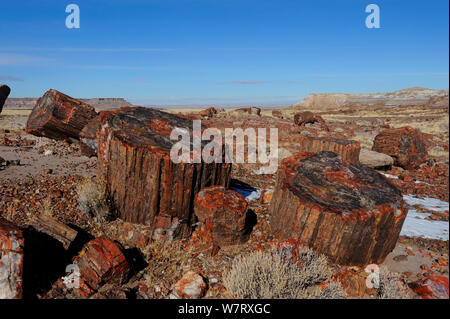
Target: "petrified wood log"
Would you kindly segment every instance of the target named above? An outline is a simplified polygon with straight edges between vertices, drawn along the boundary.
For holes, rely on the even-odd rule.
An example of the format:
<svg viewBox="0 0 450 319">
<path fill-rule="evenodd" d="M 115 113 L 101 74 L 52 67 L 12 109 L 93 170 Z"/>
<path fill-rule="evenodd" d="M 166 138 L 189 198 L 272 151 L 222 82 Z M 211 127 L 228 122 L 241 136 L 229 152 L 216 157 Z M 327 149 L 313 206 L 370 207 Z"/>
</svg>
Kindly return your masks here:
<svg viewBox="0 0 450 319">
<path fill-rule="evenodd" d="M 28 118 L 26 126 L 26 131 L 31 134 L 60 140 L 72 138 L 78 140 L 80 132 L 91 119 L 97 116 L 95 109 L 91 106 L 85 103 L 75 99 L 55 90 L 51 89 L 44 94 L 41 98 L 37 100 L 36 104 Z"/>
<path fill-rule="evenodd" d="M 428 156 L 426 146 L 424 142 L 423 135 L 410 126 L 401 127 L 402 128 L 387 129 L 383 131 L 375 137 L 372 150 L 378 152 L 391 156 L 394 160 L 395 165 L 399 166 L 406 169 L 412 169 L 416 168 L 426 160 Z"/>
<path fill-rule="evenodd" d="M 210 108 L 203 110 L 199 112 L 200 115 L 206 117 L 213 117 L 216 113 L 217 115 L 217 111 L 214 107 L 210 107 Z"/>
<path fill-rule="evenodd" d="M 170 157 L 170 150 L 177 141 L 170 140 L 170 135 L 173 128 L 186 128 L 192 135 L 192 121 L 170 114 L 149 108 L 137 107 L 126 107 L 118 110 L 101 112 L 100 117 L 100 127 L 98 133 L 98 166 L 100 174 L 106 182 L 107 192 L 111 198 L 119 217 L 126 221 L 148 225 L 154 230 L 158 229 L 160 224 L 164 224 L 162 231 L 170 230 L 175 237 L 182 237 L 190 234 L 193 216 L 193 202 L 195 196 L 202 188 L 213 185 L 228 186 L 230 181 L 231 163 L 190 163 L 186 162 L 174 163 Z M 178 224 L 177 229 L 172 229 L 174 222 Z M 191 135 L 190 144 L 194 140 Z M 188 145 L 192 151 L 192 145 Z"/>
<path fill-rule="evenodd" d="M 337 139 L 329 137 L 318 137 L 300 136 L 299 147 L 299 152 L 303 152 L 316 153 L 323 151 L 329 151 L 341 156 L 344 161 L 349 162 L 355 163 L 359 163 L 360 143 L 356 141 L 349 140 Z"/>
<path fill-rule="evenodd" d="M 43 215 L 38 216 L 34 216 L 31 221 L 31 225 L 38 230 L 54 238 L 63 244 L 63 247 L 67 250 L 72 242 L 74 241 L 78 233 L 77 231 L 51 217 Z"/>
<path fill-rule="evenodd" d="M 0 113 L 2 112 L 3 106 L 6 100 L 10 93 L 10 89 L 7 85 L 3 84 L 0 84 Z"/>
<path fill-rule="evenodd" d="M 107 283 L 112 284 L 121 284 L 126 280 L 131 268 L 122 251 L 121 247 L 109 238 L 103 236 L 88 242 L 83 248 L 79 255 L 74 258 L 74 263 L 79 267 L 80 281 L 80 288 L 78 294 L 84 296 L 88 296 L 100 288 L 100 286 Z"/>
<path fill-rule="evenodd" d="M 254 115 L 261 116 L 261 108 L 255 107 L 250 107 L 246 108 L 241 108 L 237 110 L 240 113 L 247 113 L 251 115 Z"/>
<path fill-rule="evenodd" d="M 326 254 L 332 262 L 347 265 L 363 265 L 382 262 L 395 245 L 407 214 L 407 204 L 403 201 L 401 192 L 376 171 L 361 164 L 343 162 L 335 153 L 325 151 L 315 154 L 299 153 L 283 160 L 277 174 L 276 186 L 270 208 L 272 228 L 276 236 L 284 239 L 293 238 L 321 253 Z"/>
<path fill-rule="evenodd" d="M 18 299 L 22 298 L 22 286 L 23 264 L 23 255 L 24 241 L 22 231 L 16 226 L 0 216 L 0 299 Z"/>
<path fill-rule="evenodd" d="M 279 110 L 272 110 L 272 116 L 275 117 L 282 119 L 283 119 L 283 115 L 281 111 Z"/>
<path fill-rule="evenodd" d="M 299 126 L 302 127 L 308 124 L 320 123 L 320 124 L 324 130 L 329 131 L 329 129 L 326 123 L 321 116 L 317 115 L 309 111 L 305 111 L 305 112 L 296 113 L 294 116 L 294 123 Z"/>
<path fill-rule="evenodd" d="M 210 242 L 218 246 L 223 246 L 236 244 L 240 244 L 248 240 L 249 236 L 248 228 L 246 224 L 247 218 L 248 204 L 242 195 L 232 190 L 228 190 L 224 187 L 220 186 L 212 186 L 202 190 L 196 195 L 194 205 L 194 211 L 200 223 L 199 230 L 199 234 L 205 241 Z"/>
</svg>

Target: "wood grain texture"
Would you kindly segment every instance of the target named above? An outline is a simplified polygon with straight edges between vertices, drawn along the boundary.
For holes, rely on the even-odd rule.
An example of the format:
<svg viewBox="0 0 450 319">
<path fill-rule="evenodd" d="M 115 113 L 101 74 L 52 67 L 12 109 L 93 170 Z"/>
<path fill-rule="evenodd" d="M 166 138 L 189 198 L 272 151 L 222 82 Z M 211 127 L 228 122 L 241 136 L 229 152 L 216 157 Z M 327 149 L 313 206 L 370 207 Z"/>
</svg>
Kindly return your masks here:
<svg viewBox="0 0 450 319">
<path fill-rule="evenodd" d="M 400 191 L 386 180 L 381 174 L 363 165 L 343 162 L 336 154 L 324 151 L 316 154 L 299 153 L 283 160 L 277 174 L 276 186 L 270 208 L 272 230 L 281 239 L 293 238 L 323 254 L 327 255 L 332 262 L 347 265 L 364 265 L 372 263 L 380 264 L 394 247 L 396 243 L 407 212 L 407 206 L 403 199 Z"/>
<path fill-rule="evenodd" d="M 104 177 L 107 185 L 107 191 L 112 200 L 119 217 L 125 221 L 144 224 L 156 229 L 158 224 L 163 221 L 167 228 L 175 232 L 174 237 L 183 237 L 190 234 L 193 221 L 193 205 L 194 197 L 202 188 L 213 185 L 220 185 L 228 187 L 230 179 L 231 164 L 219 163 L 173 163 L 170 157 L 170 149 L 175 142 L 169 138 L 172 129 L 176 127 L 189 129 L 192 133 L 192 121 L 175 115 L 148 108 L 136 107 L 128 107 L 113 111 L 108 111 L 100 113 L 100 127 L 97 133 L 98 141 L 98 162 L 99 174 Z M 179 224 L 178 230 L 171 229 L 174 222 Z"/>
</svg>

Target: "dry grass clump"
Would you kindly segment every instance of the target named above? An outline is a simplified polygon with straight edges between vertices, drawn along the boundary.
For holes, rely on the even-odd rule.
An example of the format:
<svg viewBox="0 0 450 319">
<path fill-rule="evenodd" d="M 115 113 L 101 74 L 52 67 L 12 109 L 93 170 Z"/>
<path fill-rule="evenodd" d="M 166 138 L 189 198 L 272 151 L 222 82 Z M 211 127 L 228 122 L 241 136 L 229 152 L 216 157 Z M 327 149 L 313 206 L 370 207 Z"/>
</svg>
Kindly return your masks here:
<svg viewBox="0 0 450 319">
<path fill-rule="evenodd" d="M 113 217 L 110 207 L 106 192 L 105 182 L 98 178 L 91 178 L 87 177 L 77 186 L 77 192 L 79 199 L 79 208 L 83 213 L 87 215 L 95 218 L 98 222 L 106 220 L 111 220 Z"/>
<path fill-rule="evenodd" d="M 191 264 L 193 257 L 193 249 L 191 246 L 185 247 L 180 241 L 171 241 L 167 242 L 163 241 L 152 241 L 141 251 L 147 260 L 149 260 L 149 265 L 144 272 L 143 276 L 146 283 L 149 287 L 154 287 L 155 285 L 167 288 L 160 292 L 161 296 L 159 297 L 167 297 L 170 291 L 169 292 L 170 285 L 180 279 L 184 272 L 191 269 Z"/>
<path fill-rule="evenodd" d="M 316 254 L 311 248 L 299 247 L 297 254 L 302 263 L 295 263 L 291 258 L 287 258 L 283 252 L 275 249 L 265 252 L 254 252 L 245 256 L 239 256 L 234 259 L 231 270 L 224 274 L 223 279 L 224 284 L 230 294 L 239 298 L 250 299 L 312 299 L 325 298 L 329 299 L 344 298 L 346 294 L 339 283 L 330 280 L 332 273 L 331 267 L 327 264 L 327 260 L 325 256 Z M 327 281 L 326 287 L 322 289 L 319 284 L 325 281 Z"/>
<path fill-rule="evenodd" d="M 379 278 L 379 287 L 377 290 L 378 297 L 381 299 L 411 299 L 412 295 L 409 288 L 402 281 L 398 273 L 390 272 L 386 267 L 382 266 L 380 269 Z"/>
</svg>

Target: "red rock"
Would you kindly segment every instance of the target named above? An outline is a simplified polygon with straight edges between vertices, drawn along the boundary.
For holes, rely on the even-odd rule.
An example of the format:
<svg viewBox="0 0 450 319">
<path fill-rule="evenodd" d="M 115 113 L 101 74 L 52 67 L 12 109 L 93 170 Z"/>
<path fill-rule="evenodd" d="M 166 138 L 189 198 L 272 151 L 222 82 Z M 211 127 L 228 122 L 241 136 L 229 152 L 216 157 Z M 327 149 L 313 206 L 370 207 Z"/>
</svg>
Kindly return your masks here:
<svg viewBox="0 0 450 319">
<path fill-rule="evenodd" d="M 106 283 L 117 284 L 122 284 L 126 280 L 130 270 L 130 266 L 120 248 L 114 241 L 106 237 L 99 237 L 87 243 L 78 256 L 74 258 L 74 262 L 79 268 L 81 280 L 88 289 L 80 289 L 88 293 L 98 290 L 100 286 Z"/>
<path fill-rule="evenodd" d="M 436 277 L 429 277 L 422 279 L 417 282 L 413 284 L 413 288 L 414 292 L 421 296 L 422 299 L 449 299 L 449 281 L 447 277 L 438 276 Z"/>
<path fill-rule="evenodd" d="M 423 136 L 421 133 L 409 126 L 392 129 L 387 129 L 383 131 L 375 137 L 372 149 L 374 151 L 386 154 L 394 158 L 394 164 L 406 169 L 414 169 L 424 162 L 428 157 L 427 151 Z"/>
<path fill-rule="evenodd" d="M 332 279 L 336 280 L 340 282 L 348 297 L 363 297 L 365 293 L 366 289 L 366 279 L 361 273 L 351 270 L 346 266 L 340 268 L 333 274 Z"/>
<path fill-rule="evenodd" d="M 199 299 L 205 295 L 206 290 L 207 286 L 202 276 L 197 273 L 192 271 L 188 271 L 188 272 L 184 274 L 182 278 L 174 285 L 171 298 L 194 299 Z"/>
<path fill-rule="evenodd" d="M 238 244 L 245 242 L 249 236 L 249 232 L 246 224 L 248 205 L 243 196 L 232 190 L 228 190 L 221 186 L 213 186 L 201 190 L 196 196 L 194 202 L 194 211 L 200 223 L 198 232 L 202 238 L 208 242 L 212 242 L 219 246 Z"/>
<path fill-rule="evenodd" d="M 382 175 L 364 165 L 344 162 L 335 154 L 330 152 L 322 152 L 314 155 L 305 153 L 296 154 L 283 160 L 277 174 L 276 186 L 269 210 L 271 215 L 271 226 L 274 233 L 280 239 L 293 238 L 323 254 L 327 255 L 331 261 L 339 264 L 360 266 L 372 263 L 380 264 L 395 246 L 407 212 L 407 204 L 403 201 L 401 192 L 387 181 Z"/>
<path fill-rule="evenodd" d="M 329 151 L 341 156 L 344 161 L 354 163 L 359 163 L 360 143 L 356 141 L 338 139 L 327 137 L 317 137 L 301 136 L 299 142 L 299 147 L 298 152 L 302 153 L 306 152 L 311 153 L 317 153 L 323 151 Z"/>
<path fill-rule="evenodd" d="M 22 231 L 16 226 L 0 216 L 0 299 L 18 299 L 22 298 L 22 285 L 23 263 L 23 255 L 24 241 Z"/>
<path fill-rule="evenodd" d="M 265 204 L 267 204 L 271 202 L 273 195 L 273 189 L 264 189 L 261 194 L 260 199 L 260 203 Z"/>
</svg>

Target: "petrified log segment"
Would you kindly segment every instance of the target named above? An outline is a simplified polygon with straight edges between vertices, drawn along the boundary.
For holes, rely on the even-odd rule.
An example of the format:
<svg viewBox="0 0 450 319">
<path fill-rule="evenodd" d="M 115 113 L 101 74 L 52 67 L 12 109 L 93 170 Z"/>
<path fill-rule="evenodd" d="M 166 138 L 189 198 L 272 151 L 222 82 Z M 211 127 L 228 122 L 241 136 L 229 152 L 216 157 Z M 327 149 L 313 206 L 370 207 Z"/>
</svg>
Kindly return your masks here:
<svg viewBox="0 0 450 319">
<path fill-rule="evenodd" d="M 27 121 L 26 127 L 26 131 L 31 134 L 61 140 L 70 138 L 79 139 L 79 135 L 81 131 L 88 122 L 97 115 L 93 107 L 85 103 L 75 99 L 55 90 L 51 89 L 44 94 L 36 103 Z"/>
<path fill-rule="evenodd" d="M 304 152 L 317 153 L 323 151 L 329 151 L 341 156 L 344 161 L 349 162 L 355 163 L 359 163 L 360 143 L 356 141 L 349 140 L 337 139 L 329 137 L 318 137 L 300 136 L 299 147 L 299 152 Z"/>
<path fill-rule="evenodd" d="M 19 229 L 13 224 L 1 217 L 0 218 L 0 299 L 18 299 L 22 298 L 22 285 L 23 263 L 23 257 L 24 239 L 21 230 Z"/>
<path fill-rule="evenodd" d="M 329 132 L 329 129 L 326 123 L 321 116 L 317 115 L 309 111 L 305 111 L 305 112 L 296 113 L 294 116 L 294 123 L 299 126 L 302 127 L 308 124 L 320 123 L 323 129 L 324 129 Z"/>
<path fill-rule="evenodd" d="M 77 231 L 49 216 L 42 215 L 40 216 L 34 216 L 31 222 L 32 226 L 38 230 L 54 238 L 63 244 L 63 247 L 67 250 L 72 242 L 74 241 L 78 233 Z"/>
<path fill-rule="evenodd" d="M 7 85 L 3 84 L 0 83 L 0 113 L 2 112 L 3 106 L 6 100 L 10 93 L 10 89 Z"/>
<path fill-rule="evenodd" d="M 210 107 L 210 108 L 203 110 L 199 112 L 200 115 L 206 117 L 213 117 L 216 113 L 217 115 L 217 111 L 214 107 Z"/>
<path fill-rule="evenodd" d="M 283 115 L 281 111 L 279 110 L 272 110 L 272 116 L 275 117 L 282 119 L 283 119 Z"/>
<path fill-rule="evenodd" d="M 392 129 L 387 129 L 383 131 L 375 137 L 372 150 L 378 152 L 388 155 L 394 158 L 394 164 L 406 169 L 412 169 L 416 168 L 426 160 L 428 156 L 426 146 L 424 142 L 423 135 L 410 126 Z"/>
<path fill-rule="evenodd" d="M 271 216 L 271 223 L 274 233 L 281 238 L 295 238 L 319 252 L 327 255 L 332 262 L 347 265 L 363 265 L 382 262 L 395 245 L 407 214 L 407 205 L 402 199 L 401 192 L 376 171 L 363 165 L 343 162 L 335 153 L 325 151 L 315 154 L 299 153 L 285 159 L 278 170 L 276 186 L 270 208 Z"/>
<path fill-rule="evenodd" d="M 240 113 L 247 113 L 251 115 L 261 116 L 261 108 L 255 107 L 249 107 L 247 108 L 241 108 L 237 110 Z"/>
<path fill-rule="evenodd" d="M 140 107 L 126 107 L 115 111 L 108 111 L 100 113 L 100 127 L 98 133 L 98 165 L 100 173 L 106 181 L 107 191 L 111 198 L 120 218 L 126 221 L 150 225 L 154 231 L 162 220 L 170 220 L 167 224 L 179 223 L 179 230 L 173 230 L 171 226 L 166 225 L 178 238 L 190 234 L 193 216 L 193 205 L 194 197 L 202 188 L 213 185 L 229 186 L 231 164 L 219 163 L 190 163 L 186 162 L 174 163 L 170 157 L 170 150 L 177 141 L 170 140 L 170 135 L 173 128 L 186 128 L 192 135 L 192 121 L 170 114 L 153 109 Z M 188 147 L 193 150 L 191 137 Z M 191 158 L 195 155 L 191 152 Z"/>
<path fill-rule="evenodd" d="M 78 256 L 74 258 L 74 263 L 78 266 L 81 281 L 80 286 L 81 290 L 80 292 L 88 295 L 94 291 L 98 290 L 100 286 L 106 283 L 117 284 L 121 284 L 126 280 L 131 268 L 120 248 L 115 242 L 108 238 L 103 236 L 90 241 L 83 248 L 83 249 Z"/>
<path fill-rule="evenodd" d="M 223 246 L 227 245 L 240 244 L 246 241 L 249 236 L 246 225 L 248 205 L 243 196 L 232 190 L 228 190 L 221 186 L 212 186 L 202 190 L 195 196 L 194 211 L 196 216 L 201 224 L 199 228 L 199 233 L 204 240 L 211 242 L 218 246 Z"/>
</svg>

